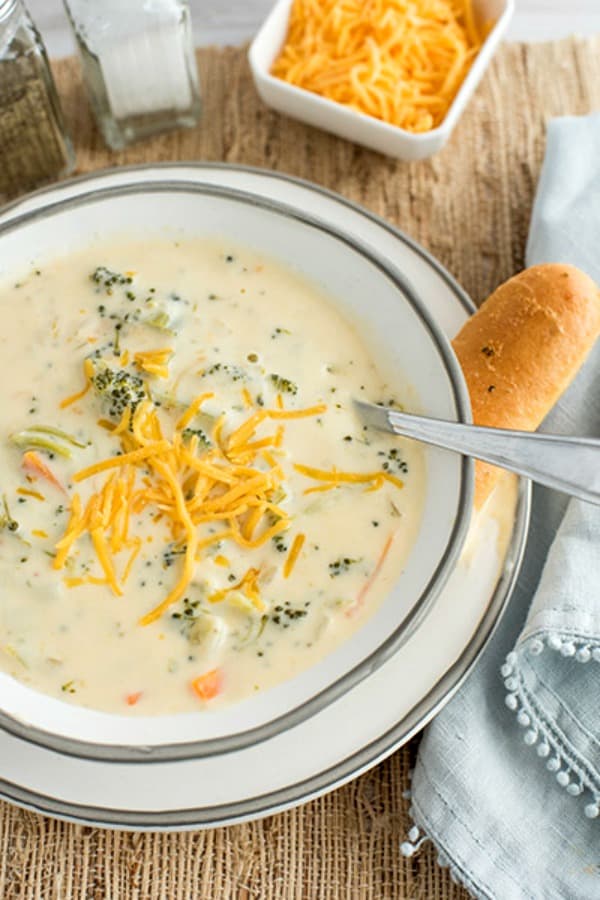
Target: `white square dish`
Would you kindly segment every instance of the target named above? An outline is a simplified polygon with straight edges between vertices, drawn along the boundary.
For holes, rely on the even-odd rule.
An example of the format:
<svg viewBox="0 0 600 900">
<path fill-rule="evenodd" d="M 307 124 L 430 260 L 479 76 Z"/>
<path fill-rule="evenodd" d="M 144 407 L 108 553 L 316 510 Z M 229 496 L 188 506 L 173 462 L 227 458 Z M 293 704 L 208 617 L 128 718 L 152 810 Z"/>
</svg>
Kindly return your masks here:
<svg viewBox="0 0 600 900">
<path fill-rule="evenodd" d="M 249 51 L 249 62 L 256 88 L 261 98 L 266 104 L 279 112 L 387 155 L 409 161 L 427 158 L 440 150 L 447 141 L 488 66 L 514 12 L 514 0 L 474 0 L 474 9 L 477 21 L 495 23 L 454 99 L 446 116 L 441 125 L 427 132 L 415 134 L 288 83 L 271 75 L 271 68 L 281 49 L 286 38 L 290 12 L 293 0 L 278 0 L 251 44 Z"/>
</svg>

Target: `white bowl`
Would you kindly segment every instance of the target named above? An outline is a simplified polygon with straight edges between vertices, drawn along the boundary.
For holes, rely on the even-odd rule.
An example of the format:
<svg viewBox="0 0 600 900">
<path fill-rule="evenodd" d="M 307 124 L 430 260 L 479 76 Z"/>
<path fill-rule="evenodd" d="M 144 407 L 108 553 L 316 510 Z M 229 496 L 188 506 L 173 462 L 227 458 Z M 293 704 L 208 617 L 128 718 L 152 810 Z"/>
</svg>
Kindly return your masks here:
<svg viewBox="0 0 600 900">
<path fill-rule="evenodd" d="M 150 181 L 97 189 L 92 177 L 86 190 L 74 198 L 60 199 L 61 188 L 44 192 L 44 206 L 0 224 L 0 274 L 4 276 L 30 264 L 33 247 L 37 264 L 78 249 L 99 237 L 120 236 L 218 236 L 249 245 L 280 260 L 320 285 L 349 317 L 356 320 L 386 376 L 410 388 L 422 413 L 448 419 L 469 420 L 469 399 L 460 368 L 448 342 L 400 272 L 352 238 L 297 210 L 250 194 L 191 181 Z M 223 752 L 257 742 L 295 724 L 323 708 L 377 668 L 401 647 L 431 606 L 454 567 L 470 521 L 473 480 L 472 462 L 460 456 L 424 447 L 427 473 L 423 516 L 416 543 L 393 591 L 363 628 L 321 662 L 291 680 L 226 709 L 171 716 L 125 717 L 73 706 L 30 689 L 4 673 L 0 673 L 0 726 L 62 752 L 105 759 L 171 759 Z"/>
<path fill-rule="evenodd" d="M 472 0 L 477 22 L 494 24 L 441 125 L 425 133 L 415 134 L 367 115 L 288 83 L 271 75 L 271 69 L 284 43 L 287 33 L 289 16 L 293 0 L 278 0 L 251 44 L 249 51 L 249 63 L 258 93 L 266 104 L 284 114 L 390 156 L 406 160 L 416 160 L 428 157 L 440 150 L 446 143 L 487 67 L 513 15 L 515 0 Z"/>
</svg>

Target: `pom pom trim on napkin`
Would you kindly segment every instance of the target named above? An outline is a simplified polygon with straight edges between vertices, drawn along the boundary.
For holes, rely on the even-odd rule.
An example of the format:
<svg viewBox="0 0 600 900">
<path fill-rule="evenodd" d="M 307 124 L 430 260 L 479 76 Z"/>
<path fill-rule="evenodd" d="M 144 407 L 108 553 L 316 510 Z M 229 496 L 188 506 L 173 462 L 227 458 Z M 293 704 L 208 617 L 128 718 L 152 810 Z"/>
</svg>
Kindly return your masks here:
<svg viewBox="0 0 600 900">
<path fill-rule="evenodd" d="M 585 816 L 592 819 L 600 816 L 600 786 L 594 774 L 570 745 L 566 743 L 556 724 L 551 722 L 544 714 L 532 693 L 527 689 L 521 666 L 523 653 L 534 657 L 539 656 L 546 650 L 557 652 L 564 658 L 572 658 L 581 663 L 600 662 L 600 644 L 581 637 L 542 633 L 524 640 L 518 649 L 510 652 L 500 670 L 507 692 L 505 699 L 506 706 L 516 714 L 516 721 L 524 729 L 523 740 L 526 745 L 535 749 L 540 760 L 546 760 L 546 769 L 554 775 L 558 784 L 575 798 L 587 792 L 592 799 L 584 807 Z"/>
<path fill-rule="evenodd" d="M 427 833 L 422 821 L 420 825 L 414 824 L 410 827 L 407 833 L 407 839 L 400 844 L 400 853 L 406 858 L 410 858 L 428 841 L 432 841 L 437 851 L 436 861 L 438 866 L 448 869 L 452 882 L 462 886 L 473 894 L 477 896 L 477 886 L 463 869 L 440 849 L 438 837 L 434 843 Z M 411 804 L 409 814 L 413 823 L 421 820 L 416 810 Z M 409 789 L 402 794 L 405 799 L 410 799 L 413 792 Z M 414 769 L 409 771 L 409 780 L 412 780 Z"/>
<path fill-rule="evenodd" d="M 590 819 L 600 818 L 600 784 L 596 775 L 566 739 L 555 723 L 551 722 L 527 687 L 523 669 L 527 657 L 538 657 L 545 652 L 555 652 L 565 659 L 573 659 L 582 664 L 600 663 L 600 642 L 580 636 L 561 634 L 544 630 L 520 640 L 516 650 L 509 652 L 500 671 L 507 693 L 505 699 L 506 706 L 514 713 L 518 725 L 524 729 L 523 740 L 526 746 L 533 748 L 549 773 L 554 775 L 559 786 L 574 798 L 585 794 L 584 814 Z M 412 804 L 409 811 L 413 824 L 407 832 L 407 839 L 399 845 L 402 856 L 411 858 L 429 838 L 422 818 Z M 466 873 L 440 849 L 439 839 L 436 835 L 437 862 L 441 867 L 448 868 L 453 881 L 477 895 L 477 888 Z M 412 793 L 410 789 L 403 794 L 411 799 Z"/>
</svg>

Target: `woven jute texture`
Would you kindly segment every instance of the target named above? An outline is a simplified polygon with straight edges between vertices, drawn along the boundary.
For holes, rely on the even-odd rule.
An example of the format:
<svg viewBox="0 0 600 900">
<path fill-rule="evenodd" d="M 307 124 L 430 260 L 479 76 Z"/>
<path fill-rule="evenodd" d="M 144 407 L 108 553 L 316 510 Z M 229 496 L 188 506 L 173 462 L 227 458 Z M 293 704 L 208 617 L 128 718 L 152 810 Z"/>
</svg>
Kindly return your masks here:
<svg viewBox="0 0 600 900">
<path fill-rule="evenodd" d="M 453 273 L 477 302 L 522 265 L 531 205 L 544 147 L 545 122 L 553 115 L 585 113 L 600 106 L 600 40 L 566 41 L 555 44 L 503 47 L 446 149 L 432 160 L 410 165 L 387 159 L 269 112 L 255 95 L 242 49 L 204 50 L 198 56 L 204 96 L 204 116 L 197 129 L 163 137 L 116 155 L 103 149 L 84 100 L 76 62 L 66 59 L 55 64 L 56 79 L 76 146 L 80 173 L 115 164 L 178 160 L 217 160 L 267 167 L 307 178 L 337 191 L 389 219 L 431 250 Z M 26 900 L 164 900 L 230 900 L 289 900 L 349 898 L 383 900 L 465 900 L 468 896 L 436 862 L 435 853 L 428 844 L 411 860 L 402 859 L 398 848 L 409 825 L 408 801 L 403 798 L 416 748 L 415 741 L 357 781 L 303 807 L 256 823 L 181 835 L 119 833 L 61 823 L 0 803 L 0 898 Z"/>
</svg>

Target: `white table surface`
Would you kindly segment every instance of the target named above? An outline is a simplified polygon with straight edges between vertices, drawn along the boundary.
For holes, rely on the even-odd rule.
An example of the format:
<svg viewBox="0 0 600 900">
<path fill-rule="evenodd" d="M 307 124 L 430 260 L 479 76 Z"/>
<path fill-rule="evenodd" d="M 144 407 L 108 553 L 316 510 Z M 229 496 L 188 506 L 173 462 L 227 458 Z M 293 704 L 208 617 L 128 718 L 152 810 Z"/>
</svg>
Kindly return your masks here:
<svg viewBox="0 0 600 900">
<path fill-rule="evenodd" d="M 600 0 L 516 0 L 517 10 L 509 31 L 508 39 L 520 41 L 537 41 L 563 37 L 573 33 L 585 35 L 600 32 Z M 197 44 L 236 44 L 251 38 L 275 0 L 191 0 L 195 40 Z M 24 0 L 43 36 L 51 56 L 62 56 L 73 52 L 74 47 L 65 16 L 61 0 Z"/>
</svg>

